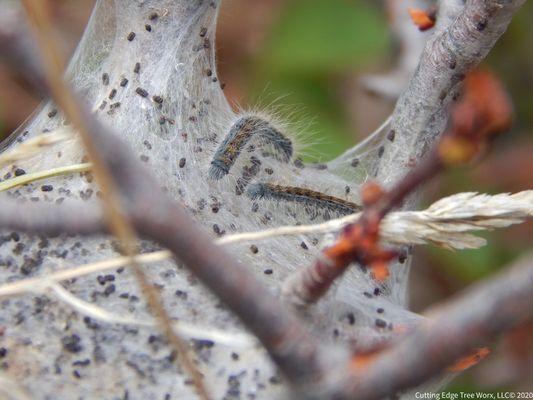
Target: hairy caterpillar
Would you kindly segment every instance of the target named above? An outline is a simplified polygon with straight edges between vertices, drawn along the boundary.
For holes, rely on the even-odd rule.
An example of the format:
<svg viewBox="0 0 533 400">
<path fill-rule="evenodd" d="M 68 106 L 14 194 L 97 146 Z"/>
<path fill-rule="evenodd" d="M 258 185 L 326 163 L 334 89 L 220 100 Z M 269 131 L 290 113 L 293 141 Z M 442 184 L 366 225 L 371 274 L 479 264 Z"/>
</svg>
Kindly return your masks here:
<svg viewBox="0 0 533 400">
<path fill-rule="evenodd" d="M 359 211 L 363 208 L 355 203 L 351 202 L 319 192 L 304 188 L 288 186 L 284 186 L 266 183 L 255 183 L 248 186 L 247 195 L 253 199 L 266 199 L 300 203 L 307 207 L 315 209 L 323 209 L 343 215 L 348 215 Z"/>
<path fill-rule="evenodd" d="M 255 136 L 259 137 L 265 144 L 271 145 L 276 152 L 275 156 L 284 162 L 288 162 L 291 158 L 293 154 L 293 146 L 291 140 L 286 137 L 270 123 L 262 118 L 253 115 L 239 118 L 230 129 L 228 134 L 219 146 L 214 154 L 209 172 L 210 177 L 217 180 L 227 175 L 247 143 Z"/>
</svg>

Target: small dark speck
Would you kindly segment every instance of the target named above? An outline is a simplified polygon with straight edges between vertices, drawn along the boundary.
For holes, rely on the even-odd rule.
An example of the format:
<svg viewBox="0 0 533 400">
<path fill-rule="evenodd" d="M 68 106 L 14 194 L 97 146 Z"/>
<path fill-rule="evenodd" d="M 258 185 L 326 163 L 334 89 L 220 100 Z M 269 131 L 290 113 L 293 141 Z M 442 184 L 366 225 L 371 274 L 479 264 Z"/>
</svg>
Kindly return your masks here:
<svg viewBox="0 0 533 400">
<path fill-rule="evenodd" d="M 133 72 L 137 74 L 139 73 L 141 68 L 141 64 L 138 62 L 137 62 L 134 67 L 134 68 Z"/>
<path fill-rule="evenodd" d="M 212 71 L 211 69 L 207 69 L 206 72 L 205 72 L 208 77 L 212 76 Z"/>
<path fill-rule="evenodd" d="M 302 160 L 298 158 L 294 161 L 294 165 L 298 168 L 304 168 L 305 166 Z"/>
<path fill-rule="evenodd" d="M 124 78 L 123 78 L 120 83 L 120 86 L 123 87 L 127 86 L 128 82 L 129 82 L 128 79 Z"/>
<path fill-rule="evenodd" d="M 16 177 L 21 176 L 25 174 L 26 174 L 25 170 L 21 169 L 22 168 L 17 168 L 14 172 L 14 174 Z"/>
<path fill-rule="evenodd" d="M 403 262 L 404 264 L 407 258 L 407 253 L 405 251 L 401 251 L 398 257 L 398 259 L 399 263 L 403 264 Z"/>
<path fill-rule="evenodd" d="M 392 142 L 394 141 L 395 137 L 395 130 L 391 130 L 387 135 L 387 139 Z"/>
<path fill-rule="evenodd" d="M 271 269 L 265 269 L 264 272 L 264 274 L 269 275 L 273 274 L 273 270 Z"/>
<path fill-rule="evenodd" d="M 383 147 L 385 146 L 380 146 L 378 150 L 378 157 L 382 157 L 384 153 L 385 148 Z"/>
<path fill-rule="evenodd" d="M 387 325 L 386 321 L 383 320 L 378 318 L 378 319 L 375 320 L 375 325 L 380 328 L 385 328 Z"/>
<path fill-rule="evenodd" d="M 140 158 L 141 161 L 146 162 L 149 160 L 149 157 L 145 155 L 141 155 Z"/>
<path fill-rule="evenodd" d="M 352 167 L 356 168 L 359 164 L 359 160 L 356 158 L 355 158 L 351 161 L 351 165 L 350 163 L 351 167 Z"/>
<path fill-rule="evenodd" d="M 259 250 L 257 246 L 256 245 L 252 245 L 251 244 L 250 249 L 253 254 L 257 254 Z"/>
<path fill-rule="evenodd" d="M 136 93 L 140 96 L 146 98 L 148 96 L 148 92 L 144 89 L 139 87 L 137 88 L 136 89 Z"/>
<path fill-rule="evenodd" d="M 158 19 L 159 16 L 158 13 L 154 12 L 155 13 L 151 13 L 148 18 L 150 19 L 148 20 L 153 20 L 151 21 Z"/>
<path fill-rule="evenodd" d="M 368 292 L 364 292 L 364 294 L 363 292 L 364 296 L 368 298 L 372 298 L 372 294 Z"/>
<path fill-rule="evenodd" d="M 269 175 L 272 175 L 274 172 L 275 171 L 271 168 L 265 168 L 265 172 Z"/>
<path fill-rule="evenodd" d="M 89 359 L 85 359 L 83 360 L 78 360 L 73 362 L 72 365 L 75 366 L 87 366 L 89 365 L 91 361 Z"/>
<path fill-rule="evenodd" d="M 201 37 L 205 37 L 207 33 L 207 29 L 206 27 L 202 27 L 200 31 L 200 35 Z"/>
<path fill-rule="evenodd" d="M 133 41 L 136 35 L 135 32 L 130 32 L 127 37 L 127 40 L 131 42 L 132 41 Z"/>
<path fill-rule="evenodd" d="M 308 250 L 308 247 L 306 243 L 302 241 L 300 244 L 301 248 L 305 250 Z"/>
<path fill-rule="evenodd" d="M 61 339 L 62 344 L 65 349 L 66 350 L 73 353 L 76 353 L 82 350 L 82 348 L 81 343 L 80 345 L 81 340 L 79 336 L 75 334 L 67 336 L 66 336 Z"/>
<path fill-rule="evenodd" d="M 54 109 L 52 110 L 47 114 L 49 118 L 52 118 L 56 116 L 57 115 L 57 111 L 58 110 Z"/>
<path fill-rule="evenodd" d="M 186 292 L 178 289 L 178 290 L 175 291 L 175 295 L 180 298 L 184 300 L 187 300 L 188 296 Z"/>
<path fill-rule="evenodd" d="M 105 296 L 109 296 L 110 295 L 116 291 L 116 286 L 113 284 L 111 284 L 104 289 L 104 294 Z"/>
<path fill-rule="evenodd" d="M 225 84 L 224 82 L 220 84 L 221 91 L 222 90 L 224 90 L 226 86 L 226 82 Z"/>
<path fill-rule="evenodd" d="M 184 168 L 186 164 L 186 158 L 181 158 L 179 161 L 179 166 L 180 168 Z"/>
<path fill-rule="evenodd" d="M 375 311 L 378 311 L 376 312 L 380 314 L 384 313 L 384 309 L 383 308 L 379 308 Z"/>
<path fill-rule="evenodd" d="M 117 91 L 116 89 L 112 89 L 110 93 L 109 94 L 108 98 L 111 99 L 113 99 L 116 95 Z"/>
<path fill-rule="evenodd" d="M 487 21 L 485 20 L 480 20 L 476 25 L 476 29 L 481 32 L 482 31 L 486 28 L 487 24 Z"/>
<path fill-rule="evenodd" d="M 49 192 L 53 190 L 53 186 L 51 185 L 42 185 L 41 188 L 42 191 L 45 192 Z"/>
<path fill-rule="evenodd" d="M 7 355 L 8 351 L 6 348 L 2 347 L 1 349 L 0 347 L 0 358 L 4 358 Z"/>
<path fill-rule="evenodd" d="M 355 323 L 355 317 L 353 313 L 348 313 L 346 316 L 347 320 L 350 325 L 354 325 Z"/>
<path fill-rule="evenodd" d="M 375 296 L 379 296 L 381 292 L 379 288 L 376 287 L 373 292 L 373 293 Z"/>
<path fill-rule="evenodd" d="M 102 76 L 102 83 L 107 86 L 109 83 L 109 75 L 108 73 L 104 73 Z"/>
<path fill-rule="evenodd" d="M 236 361 L 239 360 L 239 355 L 237 353 L 233 352 L 232 351 L 231 356 L 232 360 Z"/>
<path fill-rule="evenodd" d="M 151 32 L 152 30 L 152 29 L 151 25 L 147 24 L 145 26 L 146 31 Z"/>
<path fill-rule="evenodd" d="M 163 99 L 162 97 L 158 95 L 154 95 L 152 98 L 153 101 L 159 104 L 162 104 L 163 103 Z"/>
</svg>

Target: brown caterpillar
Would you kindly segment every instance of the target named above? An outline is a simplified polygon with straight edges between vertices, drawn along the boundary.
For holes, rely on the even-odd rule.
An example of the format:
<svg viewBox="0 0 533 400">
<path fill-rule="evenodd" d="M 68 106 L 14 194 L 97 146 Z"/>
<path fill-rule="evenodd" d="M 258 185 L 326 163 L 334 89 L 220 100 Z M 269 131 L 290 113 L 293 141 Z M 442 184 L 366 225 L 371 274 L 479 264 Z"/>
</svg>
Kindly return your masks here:
<svg viewBox="0 0 533 400">
<path fill-rule="evenodd" d="M 240 118 L 234 123 L 226 137 L 219 146 L 214 154 L 209 172 L 210 177 L 217 180 L 227 175 L 238 157 L 248 142 L 255 136 L 265 143 L 272 146 L 276 151 L 276 157 L 282 161 L 287 162 L 291 159 L 293 152 L 293 147 L 292 142 L 270 123 L 262 118 L 255 116 L 245 116 Z"/>
<path fill-rule="evenodd" d="M 341 215 L 348 215 L 359 211 L 363 208 L 355 203 L 351 202 L 319 192 L 304 188 L 278 185 L 266 183 L 256 183 L 249 186 L 247 192 L 248 196 L 254 199 L 266 199 L 300 203 L 307 207 L 318 209 L 323 209 L 337 213 Z"/>
</svg>

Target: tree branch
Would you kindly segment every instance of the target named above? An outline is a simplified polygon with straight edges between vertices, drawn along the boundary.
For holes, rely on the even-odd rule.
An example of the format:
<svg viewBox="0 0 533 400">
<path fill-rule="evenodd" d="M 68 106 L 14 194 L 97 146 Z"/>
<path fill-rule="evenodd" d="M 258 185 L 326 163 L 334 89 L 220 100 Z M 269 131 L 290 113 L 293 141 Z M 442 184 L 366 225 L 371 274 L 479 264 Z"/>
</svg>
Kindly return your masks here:
<svg viewBox="0 0 533 400">
<path fill-rule="evenodd" d="M 28 203 L 24 204 L 10 199 L 0 199 L 0 228 L 24 232 L 31 234 L 39 235 L 56 236 L 62 234 L 76 234 L 87 235 L 91 234 L 102 233 L 106 231 L 103 215 L 99 208 L 78 202 L 66 202 L 60 206 L 49 204 Z"/>
<path fill-rule="evenodd" d="M 533 272 L 533 254 L 529 254 L 495 277 L 476 285 L 446 304 L 428 313 L 429 322 L 409 334 L 407 338 L 389 349 L 385 350 L 364 370 L 356 372 L 357 382 L 352 390 L 360 400 L 376 400 L 410 387 L 414 387 L 439 373 L 477 346 L 483 345 L 520 322 L 533 317 Z"/>
<path fill-rule="evenodd" d="M 428 40 L 416 71 L 408 86 L 397 102 L 391 124 L 391 129 L 395 132 L 393 140 L 387 144 L 380 165 L 388 168 L 380 168 L 376 178 L 381 183 L 389 187 L 400 179 L 406 167 L 422 157 L 443 131 L 447 120 L 447 108 L 466 73 L 482 61 L 508 26 L 513 15 L 526 0 L 468 0 L 464 9 L 454 21 L 446 29 L 438 25 L 436 34 Z M 446 12 L 454 16 L 458 8 L 447 5 Z"/>
</svg>

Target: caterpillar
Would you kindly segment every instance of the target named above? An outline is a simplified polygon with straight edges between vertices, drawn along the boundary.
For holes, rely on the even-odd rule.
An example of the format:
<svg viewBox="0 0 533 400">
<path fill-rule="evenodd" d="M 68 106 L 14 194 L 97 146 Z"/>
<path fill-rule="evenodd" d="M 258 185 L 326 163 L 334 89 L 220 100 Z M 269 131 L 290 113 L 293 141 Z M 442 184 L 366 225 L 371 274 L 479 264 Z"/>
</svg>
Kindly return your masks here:
<svg viewBox="0 0 533 400">
<path fill-rule="evenodd" d="M 218 180 L 227 175 L 246 145 L 253 137 L 257 136 L 265 143 L 272 146 L 276 152 L 275 156 L 283 162 L 288 162 L 291 158 L 293 154 L 293 146 L 291 140 L 286 137 L 277 129 L 272 124 L 260 117 L 251 115 L 239 118 L 230 129 L 228 134 L 217 149 L 212 159 L 209 174 L 212 179 Z"/>
<path fill-rule="evenodd" d="M 351 202 L 319 192 L 304 188 L 278 185 L 266 183 L 255 183 L 248 186 L 247 195 L 253 199 L 281 200 L 281 201 L 301 203 L 306 207 L 313 209 L 322 209 L 344 215 L 348 215 L 359 211 L 363 208 L 355 203 Z"/>
</svg>

